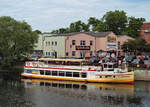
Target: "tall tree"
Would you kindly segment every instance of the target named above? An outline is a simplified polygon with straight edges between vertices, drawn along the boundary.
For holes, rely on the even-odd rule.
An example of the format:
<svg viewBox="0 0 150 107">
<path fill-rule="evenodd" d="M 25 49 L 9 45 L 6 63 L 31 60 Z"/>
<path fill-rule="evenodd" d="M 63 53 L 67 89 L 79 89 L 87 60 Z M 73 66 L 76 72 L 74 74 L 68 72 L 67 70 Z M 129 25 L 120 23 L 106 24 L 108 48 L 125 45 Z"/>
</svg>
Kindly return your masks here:
<svg viewBox="0 0 150 107">
<path fill-rule="evenodd" d="M 14 59 L 18 59 L 22 57 L 26 56 L 30 53 L 32 52 L 36 42 L 37 42 L 38 38 L 37 32 L 33 31 L 32 30 L 31 26 L 26 23 L 27 22 L 21 21 L 16 21 L 16 20 L 12 18 L 7 16 L 2 16 L 4 17 L 0 17 L 0 54 L 2 58 L 1 63 L 1 65 L 10 65 L 13 61 L 14 63 Z"/>
<path fill-rule="evenodd" d="M 69 28 L 61 28 L 57 30 L 54 30 L 50 33 L 52 33 L 55 34 L 53 33 L 57 34 L 66 33 L 79 32 L 88 32 L 89 30 L 89 26 L 90 25 L 86 24 L 80 20 L 75 22 L 74 22 L 70 24 Z"/>
<path fill-rule="evenodd" d="M 129 41 L 124 43 L 122 47 L 122 48 L 124 52 L 128 52 L 133 53 L 131 52 L 137 53 L 138 52 L 143 53 L 141 52 L 146 52 L 150 51 L 149 49 L 150 49 L 149 45 L 148 45 L 144 39 L 141 39 L 140 38 L 133 40 L 129 40 Z"/>
<path fill-rule="evenodd" d="M 141 18 L 129 17 L 128 20 L 128 24 L 126 33 L 128 33 L 126 34 L 134 38 L 139 37 L 140 33 L 139 35 L 139 30 L 140 30 L 142 25 L 145 21 L 145 18 Z"/>
<path fill-rule="evenodd" d="M 95 31 L 102 32 L 111 31 L 115 33 L 117 35 L 121 35 L 125 34 L 135 38 L 139 36 L 139 31 L 141 27 L 141 26 L 145 20 L 144 18 L 127 17 L 126 14 L 126 12 L 117 10 L 113 11 L 110 11 L 105 14 L 102 18 L 98 19 L 94 17 L 90 17 L 87 24 L 83 23 L 81 20 L 74 22 L 70 24 L 69 28 L 65 28 L 62 30 L 59 29 L 57 30 L 52 31 L 52 33 L 63 33 L 80 32 L 86 32 L 92 30 L 90 31 Z"/>
<path fill-rule="evenodd" d="M 80 20 L 78 21 L 77 21 L 73 23 L 71 23 L 69 28 L 70 32 L 85 32 L 89 31 L 89 26 L 90 25 L 86 24 Z"/>
<path fill-rule="evenodd" d="M 37 34 L 41 34 L 42 32 L 39 30 L 37 30 L 33 31 L 37 33 Z"/>
<path fill-rule="evenodd" d="M 112 31 L 116 34 L 118 35 L 122 34 L 125 30 L 126 29 L 127 19 L 126 12 L 117 10 L 113 11 L 110 11 L 105 14 L 102 19 L 103 19 L 103 21 L 105 25 L 104 26 L 106 27 L 104 27 L 106 31 Z"/>
</svg>

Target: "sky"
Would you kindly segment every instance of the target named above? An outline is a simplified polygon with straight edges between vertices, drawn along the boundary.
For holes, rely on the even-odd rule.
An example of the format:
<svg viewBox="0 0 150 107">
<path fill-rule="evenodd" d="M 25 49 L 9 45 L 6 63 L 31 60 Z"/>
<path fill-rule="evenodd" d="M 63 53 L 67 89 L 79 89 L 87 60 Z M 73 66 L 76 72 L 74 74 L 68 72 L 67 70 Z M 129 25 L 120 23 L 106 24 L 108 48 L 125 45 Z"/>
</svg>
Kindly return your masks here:
<svg viewBox="0 0 150 107">
<path fill-rule="evenodd" d="M 91 17 L 95 17 L 99 19 L 108 11 L 121 10 L 125 11 L 127 14 L 127 16 L 141 17 L 145 18 L 148 23 L 150 20 L 150 0 L 0 0 L 0 16 L 9 16 L 19 21 L 25 21 L 31 26 L 33 30 L 39 30 L 42 32 L 50 32 L 57 29 L 64 27 L 64 28 L 69 27 L 70 23 L 80 20 L 86 23 L 90 16 Z"/>
</svg>

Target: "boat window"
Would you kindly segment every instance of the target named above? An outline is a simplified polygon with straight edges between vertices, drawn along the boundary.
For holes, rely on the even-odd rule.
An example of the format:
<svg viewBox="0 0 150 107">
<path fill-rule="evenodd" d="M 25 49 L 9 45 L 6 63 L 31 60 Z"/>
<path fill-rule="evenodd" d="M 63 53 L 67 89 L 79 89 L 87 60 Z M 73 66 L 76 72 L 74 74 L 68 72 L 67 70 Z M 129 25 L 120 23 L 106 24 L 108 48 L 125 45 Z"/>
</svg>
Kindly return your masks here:
<svg viewBox="0 0 150 107">
<path fill-rule="evenodd" d="M 55 76 L 57 76 L 57 71 L 52 71 L 52 75 Z"/>
<path fill-rule="evenodd" d="M 108 69 L 108 71 L 114 71 L 114 69 Z"/>
<path fill-rule="evenodd" d="M 113 65 L 108 65 L 108 68 L 113 68 Z"/>
<path fill-rule="evenodd" d="M 107 64 L 104 64 L 104 68 L 107 68 Z"/>
<path fill-rule="evenodd" d="M 44 71 L 42 70 L 40 70 L 40 75 L 44 75 Z"/>
<path fill-rule="evenodd" d="M 59 71 L 59 76 L 64 76 L 65 75 L 64 71 Z"/>
<path fill-rule="evenodd" d="M 119 65 L 115 64 L 114 63 L 113 68 L 118 68 L 118 66 Z"/>
<path fill-rule="evenodd" d="M 51 71 L 47 71 L 46 70 L 45 75 L 51 75 Z"/>
<path fill-rule="evenodd" d="M 66 77 L 72 77 L 72 72 L 66 72 Z"/>
<path fill-rule="evenodd" d="M 32 70 L 27 70 L 26 73 L 32 73 Z"/>
<path fill-rule="evenodd" d="M 73 72 L 73 77 L 80 77 L 79 72 Z"/>
<path fill-rule="evenodd" d="M 81 73 L 81 77 L 84 78 L 88 77 L 87 76 L 87 74 L 85 73 Z"/>
</svg>

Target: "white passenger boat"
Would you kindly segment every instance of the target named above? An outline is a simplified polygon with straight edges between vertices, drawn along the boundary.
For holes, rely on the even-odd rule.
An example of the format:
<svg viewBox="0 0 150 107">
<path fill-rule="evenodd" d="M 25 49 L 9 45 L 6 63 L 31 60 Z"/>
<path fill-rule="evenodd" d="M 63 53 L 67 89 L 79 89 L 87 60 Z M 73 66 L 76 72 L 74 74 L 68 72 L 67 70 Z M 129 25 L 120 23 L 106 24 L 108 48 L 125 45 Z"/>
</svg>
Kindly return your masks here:
<svg viewBox="0 0 150 107">
<path fill-rule="evenodd" d="M 134 83 L 134 72 L 128 72 L 128 69 L 127 71 L 126 66 L 124 69 L 118 68 L 118 66 L 114 63 L 104 63 L 96 65 L 89 65 L 85 59 L 59 59 L 45 58 L 41 58 L 37 61 L 28 61 L 26 62 L 24 67 L 24 71 L 21 75 L 25 77 L 32 78 L 49 79 L 64 80 L 75 81 L 94 82 L 113 83 Z"/>
</svg>

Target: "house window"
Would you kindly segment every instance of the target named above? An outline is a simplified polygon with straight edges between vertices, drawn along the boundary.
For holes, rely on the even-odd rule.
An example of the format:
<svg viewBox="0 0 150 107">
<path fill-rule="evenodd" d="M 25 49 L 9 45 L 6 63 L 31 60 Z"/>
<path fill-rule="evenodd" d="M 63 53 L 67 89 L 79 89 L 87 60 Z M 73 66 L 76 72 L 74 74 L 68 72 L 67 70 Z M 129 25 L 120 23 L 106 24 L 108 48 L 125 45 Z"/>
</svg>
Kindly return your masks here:
<svg viewBox="0 0 150 107">
<path fill-rule="evenodd" d="M 69 56 L 68 52 L 66 52 L 66 56 Z"/>
<path fill-rule="evenodd" d="M 46 47 L 48 44 L 48 42 L 46 42 Z"/>
<path fill-rule="evenodd" d="M 72 45 L 75 45 L 75 40 L 72 40 Z"/>
<path fill-rule="evenodd" d="M 72 56 L 75 56 L 75 51 L 72 51 Z"/>
<path fill-rule="evenodd" d="M 50 42 L 48 42 L 49 47 L 50 46 Z"/>
<path fill-rule="evenodd" d="M 52 45 L 54 45 L 54 42 L 52 40 Z"/>
<path fill-rule="evenodd" d="M 85 46 L 85 40 L 81 40 L 80 43 L 81 46 Z"/>
<path fill-rule="evenodd" d="M 120 51 L 118 51 L 118 56 L 120 56 Z"/>
<path fill-rule="evenodd" d="M 52 52 L 52 56 L 55 56 L 55 54 L 56 53 Z"/>
<path fill-rule="evenodd" d="M 50 56 L 50 52 L 48 52 L 48 56 Z"/>
<path fill-rule="evenodd" d="M 90 56 L 94 55 L 93 54 L 92 50 L 91 52 L 90 50 Z"/>
<path fill-rule="evenodd" d="M 80 52 L 80 56 L 81 58 L 85 58 L 85 52 Z"/>
<path fill-rule="evenodd" d="M 55 41 L 55 46 L 57 46 L 57 41 Z"/>
<path fill-rule="evenodd" d="M 91 45 L 93 45 L 93 41 L 91 39 L 90 44 Z"/>
</svg>

